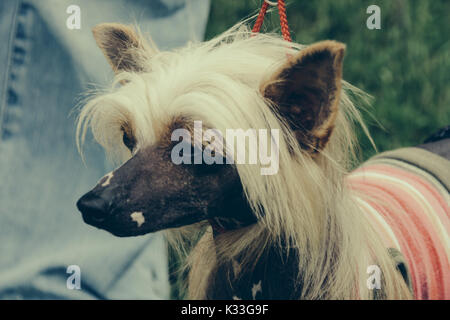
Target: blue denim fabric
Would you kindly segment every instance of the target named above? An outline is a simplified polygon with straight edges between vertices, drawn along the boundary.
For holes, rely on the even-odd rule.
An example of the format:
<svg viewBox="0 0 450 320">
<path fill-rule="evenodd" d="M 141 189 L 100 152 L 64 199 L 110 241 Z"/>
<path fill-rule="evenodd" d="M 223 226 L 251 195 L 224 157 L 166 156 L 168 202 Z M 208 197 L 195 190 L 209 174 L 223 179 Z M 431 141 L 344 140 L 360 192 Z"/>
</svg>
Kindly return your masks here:
<svg viewBox="0 0 450 320">
<path fill-rule="evenodd" d="M 86 143 L 86 166 L 82 162 L 75 146 L 75 116 L 68 116 L 89 83 L 106 84 L 113 77 L 110 68 L 96 45 L 90 30 L 96 23 L 107 22 L 138 23 L 144 33 L 149 33 L 161 48 L 179 47 L 189 40 L 202 40 L 209 9 L 209 0 L 101 0 L 97 1 L 89 0 L 0 0 L 0 299 L 89 299 L 93 298 L 132 299 L 163 299 L 169 297 L 169 289 L 166 244 L 160 234 L 131 238 L 117 238 L 106 232 L 84 224 L 75 206 L 75 201 L 109 170 L 102 149 L 93 143 Z M 81 8 L 81 29 L 69 30 L 66 26 L 66 8 L 74 3 Z M 81 290 L 69 290 L 66 286 L 67 275 L 66 268 L 70 265 L 78 265 L 81 269 Z"/>
</svg>

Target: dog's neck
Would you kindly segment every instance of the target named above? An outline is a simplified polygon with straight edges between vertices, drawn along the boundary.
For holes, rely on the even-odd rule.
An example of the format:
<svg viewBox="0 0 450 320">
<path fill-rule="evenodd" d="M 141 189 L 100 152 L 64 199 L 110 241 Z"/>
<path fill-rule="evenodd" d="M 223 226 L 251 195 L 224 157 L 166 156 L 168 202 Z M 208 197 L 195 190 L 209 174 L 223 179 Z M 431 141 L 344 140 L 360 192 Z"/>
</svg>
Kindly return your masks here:
<svg viewBox="0 0 450 320">
<path fill-rule="evenodd" d="M 209 222 L 213 230 L 214 237 L 230 231 L 240 229 L 256 223 L 257 219 L 246 198 L 241 188 L 237 188 L 223 193 L 217 201 L 213 205 L 208 208 Z"/>
<path fill-rule="evenodd" d="M 206 299 L 269 299 L 275 297 L 290 299 L 298 299 L 302 285 L 297 281 L 292 281 L 298 273 L 298 254 L 296 250 L 290 250 L 289 254 L 278 245 L 273 244 L 263 250 L 263 254 L 253 268 L 241 267 L 243 258 L 238 256 L 233 260 L 217 265 L 211 276 L 211 281 L 206 293 Z M 220 237 L 226 237 L 227 232 L 234 232 L 245 228 L 245 232 L 252 232 L 252 226 L 258 221 L 244 194 L 241 190 L 232 190 L 233 196 L 229 194 L 224 194 L 214 207 L 211 207 L 209 213 L 211 217 L 209 221 L 213 231 L 213 238 L 218 246 L 221 242 Z"/>
<path fill-rule="evenodd" d="M 283 246 L 273 243 L 262 249 L 260 257 L 251 262 L 242 263 L 249 252 L 244 252 L 232 259 L 219 264 L 212 270 L 209 285 L 206 291 L 205 299 L 236 300 L 272 299 L 275 297 L 278 299 L 298 299 L 302 289 L 302 280 L 296 276 L 299 274 L 298 251 L 293 248 L 287 249 Z M 216 228 L 213 223 L 214 240 L 220 247 L 221 237 L 226 237 L 226 233 L 232 230 L 228 229 Z M 252 232 L 252 226 L 244 231 L 247 232 Z"/>
<path fill-rule="evenodd" d="M 213 232 L 213 236 L 216 237 L 230 231 L 234 231 L 252 225 L 258 221 L 256 220 L 248 220 L 247 222 L 243 222 L 238 220 L 234 218 L 226 219 L 228 218 L 213 218 L 208 220 L 212 228 Z"/>
</svg>

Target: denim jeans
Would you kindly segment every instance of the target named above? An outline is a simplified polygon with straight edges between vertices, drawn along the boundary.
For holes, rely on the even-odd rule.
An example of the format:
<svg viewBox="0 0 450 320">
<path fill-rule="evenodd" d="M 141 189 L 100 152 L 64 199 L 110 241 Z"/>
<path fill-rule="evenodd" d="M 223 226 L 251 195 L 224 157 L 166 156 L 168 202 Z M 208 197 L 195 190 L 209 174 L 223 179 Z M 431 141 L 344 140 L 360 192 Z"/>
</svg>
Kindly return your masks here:
<svg viewBox="0 0 450 320">
<path fill-rule="evenodd" d="M 106 85 L 112 77 L 112 72 L 91 34 L 91 29 L 95 24 L 103 22 L 137 23 L 144 33 L 149 33 L 162 50 L 179 46 L 190 40 L 202 40 L 209 9 L 209 0 L 27 0 L 0 0 L 0 285 L 0 299 L 169 299 L 167 248 L 161 234 L 155 234 L 132 238 L 117 238 L 104 231 L 95 229 L 85 224 L 75 206 L 76 200 L 110 169 L 99 146 L 90 141 L 85 146 L 86 160 L 85 166 L 75 148 L 75 127 L 76 113 L 70 113 L 82 97 L 82 93 L 93 84 Z M 80 7 L 81 29 L 69 29 L 65 23 L 70 14 L 65 11 L 72 4 Z M 80 267 L 81 289 L 66 284 L 70 275 L 66 270 L 72 264 Z"/>
</svg>

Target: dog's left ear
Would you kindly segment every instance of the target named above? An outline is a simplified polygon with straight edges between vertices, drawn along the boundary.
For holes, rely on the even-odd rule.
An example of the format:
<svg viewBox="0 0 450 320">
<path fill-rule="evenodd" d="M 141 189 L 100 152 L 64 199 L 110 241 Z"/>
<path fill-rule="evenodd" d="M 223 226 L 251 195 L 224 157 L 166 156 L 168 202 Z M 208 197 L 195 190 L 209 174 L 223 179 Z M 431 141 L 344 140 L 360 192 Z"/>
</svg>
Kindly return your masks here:
<svg viewBox="0 0 450 320">
<path fill-rule="evenodd" d="M 97 44 L 103 52 L 108 61 L 112 67 L 115 73 L 123 71 L 138 72 L 142 72 L 146 71 L 142 61 L 149 57 L 157 50 L 152 48 L 155 45 L 150 46 L 144 38 L 137 33 L 133 27 L 116 23 L 102 23 L 94 27 L 92 31 Z"/>
<path fill-rule="evenodd" d="M 344 44 L 332 41 L 324 41 L 312 45 L 302 50 L 293 56 L 262 85 L 261 90 L 262 94 L 273 102 L 281 116 L 286 120 L 295 134 L 302 149 L 314 154 L 324 148 L 328 141 L 334 128 L 334 124 L 337 114 L 341 90 L 342 64 L 345 48 Z"/>
</svg>

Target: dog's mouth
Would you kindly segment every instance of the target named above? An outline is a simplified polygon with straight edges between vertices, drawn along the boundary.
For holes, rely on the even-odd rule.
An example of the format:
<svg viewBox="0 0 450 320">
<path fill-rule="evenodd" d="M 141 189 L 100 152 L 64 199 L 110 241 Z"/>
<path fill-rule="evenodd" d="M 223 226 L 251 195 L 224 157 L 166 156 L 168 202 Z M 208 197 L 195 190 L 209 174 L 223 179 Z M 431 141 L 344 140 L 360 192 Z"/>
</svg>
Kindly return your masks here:
<svg viewBox="0 0 450 320">
<path fill-rule="evenodd" d="M 83 213 L 84 212 L 80 210 L 82 214 L 83 221 L 87 224 L 98 228 L 103 228 L 108 224 L 105 224 L 105 219 L 102 217 L 98 217 L 94 215 Z"/>
<path fill-rule="evenodd" d="M 79 211 L 83 214 L 82 215 L 84 222 L 90 225 L 96 226 L 100 226 L 99 227 L 103 225 L 107 219 L 106 220 L 102 213 L 102 215 L 100 215 L 94 212 L 85 213 L 81 210 Z"/>
</svg>

